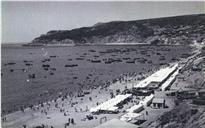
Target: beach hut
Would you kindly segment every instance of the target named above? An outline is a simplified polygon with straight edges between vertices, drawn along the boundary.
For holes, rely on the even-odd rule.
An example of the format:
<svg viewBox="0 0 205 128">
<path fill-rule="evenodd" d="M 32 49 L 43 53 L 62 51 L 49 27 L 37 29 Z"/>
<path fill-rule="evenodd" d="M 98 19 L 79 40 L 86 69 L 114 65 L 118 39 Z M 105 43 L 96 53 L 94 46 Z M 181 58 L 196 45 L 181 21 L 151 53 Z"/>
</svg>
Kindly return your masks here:
<svg viewBox="0 0 205 128">
<path fill-rule="evenodd" d="M 169 67 L 163 68 L 154 73 L 148 77 L 141 81 L 136 85 L 133 87 L 138 88 L 142 88 L 147 89 L 148 87 L 148 86 L 156 88 L 162 85 L 173 73 L 177 70 L 178 64 L 176 64 L 174 65 Z"/>
<path fill-rule="evenodd" d="M 172 75 L 164 82 L 160 88 L 160 90 L 164 91 L 168 89 L 175 81 L 176 79 L 177 74 L 178 76 L 179 70 L 176 70 L 173 75 Z"/>
<path fill-rule="evenodd" d="M 138 104 L 136 105 L 135 105 L 125 111 L 129 112 L 127 113 L 137 113 L 141 112 L 144 108 L 142 104 Z"/>
<path fill-rule="evenodd" d="M 165 99 L 159 98 L 154 98 L 152 102 L 154 108 L 165 108 Z"/>
<path fill-rule="evenodd" d="M 127 94 L 123 95 L 118 95 L 115 97 L 107 101 L 106 101 L 99 105 L 90 109 L 90 112 L 93 113 L 99 113 L 104 112 L 102 113 L 106 112 L 110 113 L 111 112 L 115 112 L 113 113 L 117 112 L 118 108 L 119 103 L 120 104 L 129 98 L 132 97 L 132 94 Z"/>
</svg>

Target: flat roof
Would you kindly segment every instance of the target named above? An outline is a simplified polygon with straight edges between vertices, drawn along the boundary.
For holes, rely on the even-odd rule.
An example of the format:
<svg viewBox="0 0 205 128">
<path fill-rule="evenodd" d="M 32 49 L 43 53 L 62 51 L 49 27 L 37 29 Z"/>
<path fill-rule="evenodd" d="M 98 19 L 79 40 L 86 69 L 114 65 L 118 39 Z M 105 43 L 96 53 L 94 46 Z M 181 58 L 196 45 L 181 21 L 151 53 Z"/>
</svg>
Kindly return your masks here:
<svg viewBox="0 0 205 128">
<path fill-rule="evenodd" d="M 159 70 L 143 80 L 139 82 L 140 83 L 134 86 L 137 88 L 143 88 L 148 86 L 148 84 L 150 84 L 152 82 L 161 82 L 166 79 L 169 75 L 171 73 L 178 67 L 178 64 L 176 64 L 174 65 L 169 67 L 163 68 Z"/>
<path fill-rule="evenodd" d="M 130 112 L 134 112 L 136 110 L 144 108 L 143 107 L 143 105 L 142 104 L 139 104 L 135 105 L 125 111 Z"/>
<path fill-rule="evenodd" d="M 165 99 L 159 98 L 154 98 L 152 102 L 155 103 L 164 103 Z"/>
<path fill-rule="evenodd" d="M 139 126 L 137 125 L 135 125 L 131 123 L 125 122 L 127 121 L 122 121 L 118 119 L 114 118 L 114 119 L 108 121 L 94 128 L 139 128 Z"/>
<path fill-rule="evenodd" d="M 154 94 L 150 94 L 150 95 L 145 97 L 144 99 L 139 102 L 139 104 L 141 104 L 145 106 L 147 106 L 149 102 L 151 102 L 153 100 L 154 96 Z"/>
<path fill-rule="evenodd" d="M 161 89 L 163 91 L 165 91 L 167 87 L 169 87 L 171 84 L 175 79 L 179 72 L 179 70 L 176 70 L 172 76 L 169 76 L 171 77 L 167 80 L 166 81 L 166 82 L 162 84 Z"/>
<path fill-rule="evenodd" d="M 123 95 L 118 95 L 115 97 L 107 101 L 106 101 L 99 105 L 90 109 L 90 112 L 96 112 L 100 110 L 114 111 L 118 109 L 119 108 L 114 105 L 116 105 L 128 98 L 132 96 L 132 94 L 127 94 Z"/>
</svg>

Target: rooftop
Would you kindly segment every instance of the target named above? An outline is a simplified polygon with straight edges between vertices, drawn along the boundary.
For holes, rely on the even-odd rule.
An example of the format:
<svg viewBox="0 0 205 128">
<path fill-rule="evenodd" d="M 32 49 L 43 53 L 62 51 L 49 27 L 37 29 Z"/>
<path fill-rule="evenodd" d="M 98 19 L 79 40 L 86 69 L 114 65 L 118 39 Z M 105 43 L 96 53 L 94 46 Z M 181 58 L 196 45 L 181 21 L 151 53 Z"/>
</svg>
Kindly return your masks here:
<svg viewBox="0 0 205 128">
<path fill-rule="evenodd" d="M 138 104 L 131 107 L 132 108 L 127 109 L 127 112 L 134 112 L 134 111 L 139 109 L 142 108 L 143 110 L 143 105 L 142 104 Z"/>
<path fill-rule="evenodd" d="M 140 83 L 134 86 L 137 88 L 143 88 L 148 86 L 148 84 L 150 84 L 152 82 L 161 82 L 167 78 L 173 71 L 177 69 L 178 65 L 179 64 L 176 64 L 170 67 L 167 67 L 159 70 L 148 77 L 140 82 L 138 82 Z"/>
<path fill-rule="evenodd" d="M 159 98 L 154 98 L 152 102 L 155 103 L 164 103 L 165 99 Z"/>
<path fill-rule="evenodd" d="M 127 94 L 123 95 L 117 95 L 116 97 L 104 102 L 104 103 L 101 104 L 97 106 L 90 109 L 90 112 L 96 112 L 100 110 L 113 111 L 115 111 L 119 108 L 117 107 L 116 106 L 116 105 L 128 98 L 132 96 L 132 94 Z"/>
</svg>

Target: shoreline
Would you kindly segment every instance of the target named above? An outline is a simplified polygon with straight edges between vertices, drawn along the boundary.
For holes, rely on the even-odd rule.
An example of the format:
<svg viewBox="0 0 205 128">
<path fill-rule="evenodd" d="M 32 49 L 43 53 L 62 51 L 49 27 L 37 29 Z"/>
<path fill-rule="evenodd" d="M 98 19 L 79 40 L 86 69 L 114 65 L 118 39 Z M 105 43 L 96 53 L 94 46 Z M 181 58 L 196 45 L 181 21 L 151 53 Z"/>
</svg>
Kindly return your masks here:
<svg viewBox="0 0 205 128">
<path fill-rule="evenodd" d="M 139 72 L 136 76 L 132 77 L 128 77 L 125 75 L 122 82 L 121 80 L 104 87 L 103 86 L 99 86 L 98 88 L 90 90 L 90 92 L 89 94 L 82 97 L 77 97 L 78 93 L 76 92 L 74 96 L 72 97 L 67 96 L 67 98 L 61 97 L 57 98 L 56 100 L 54 99 L 50 101 L 42 103 L 42 104 L 35 105 L 31 108 L 28 107 L 20 111 L 16 111 L 16 112 L 5 115 L 4 117 L 10 118 L 19 115 L 19 116 L 23 114 L 23 118 L 27 117 L 32 118 L 28 121 L 27 119 L 25 123 L 31 121 L 32 123 L 29 125 L 27 126 L 34 125 L 31 127 L 35 126 L 35 120 L 34 122 L 31 120 L 34 120 L 36 118 L 43 117 L 41 116 L 48 118 L 48 115 L 55 115 L 56 111 L 54 106 L 56 106 L 56 103 L 62 105 L 62 108 L 66 103 L 64 102 L 68 102 L 70 103 L 67 103 L 71 105 L 71 109 L 73 109 L 72 104 L 73 103 L 79 102 L 80 104 L 77 103 L 77 107 L 73 108 L 75 109 L 69 112 L 71 113 L 75 113 L 81 109 L 80 110 L 81 112 L 80 117 L 85 113 L 89 114 L 89 113 L 88 109 L 96 105 L 93 104 L 95 102 L 99 102 L 101 103 L 108 99 L 104 97 L 111 95 L 109 93 L 109 91 L 116 92 L 117 89 L 124 90 L 126 86 L 128 89 L 133 87 L 133 83 L 137 84 L 138 82 L 142 80 L 136 80 L 139 78 L 143 76 L 146 77 L 150 76 L 151 73 L 152 75 L 154 71 L 153 70 L 151 71 L 140 75 Z M 84 102 L 87 102 L 85 101 L 78 100 L 82 98 L 84 99 L 87 97 L 88 99 L 88 96 L 93 97 L 91 103 L 89 103 L 93 105 L 88 105 L 86 106 Z M 4 124 L 3 126 L 10 128 L 10 124 L 12 128 L 12 126 L 9 122 L 9 124 Z M 14 126 L 16 121 L 17 122 L 18 119 L 13 119 L 14 123 L 13 121 Z M 115 118 L 120 116 L 119 113 L 114 116 Z M 163 67 L 161 67 L 157 70 L 159 70 Z M 53 109 L 54 107 L 54 111 L 49 109 Z M 68 112 L 69 113 L 67 110 L 64 114 Z M 83 110 L 81 110 L 82 108 L 83 105 Z M 47 106 L 46 108 L 45 110 L 45 106 Z M 23 120 L 25 119 L 21 119 L 19 120 Z M 96 100 L 98 100 L 99 101 L 94 101 Z M 76 110 L 76 108 L 78 109 L 77 111 Z M 98 123 L 96 126 L 99 125 Z M 94 97 L 96 97 L 95 100 Z M 102 116 L 101 114 L 100 118 Z M 87 127 L 90 128 L 90 126 Z M 120 86 L 117 85 L 122 85 Z M 84 109 L 86 108 L 87 110 Z M 76 111 L 75 112 L 72 111 Z"/>
<path fill-rule="evenodd" d="M 83 92 L 92 92 L 92 91 L 97 89 L 100 88 L 109 87 L 113 85 L 114 85 L 120 81 L 122 81 L 123 84 L 126 84 L 126 79 L 129 79 L 133 77 L 127 77 L 127 74 L 122 74 L 120 75 L 119 76 L 119 77 L 112 80 L 108 81 L 108 83 L 112 83 L 108 85 L 106 84 L 107 82 L 97 87 L 90 87 L 90 89 L 84 89 Z M 65 96 L 69 97 L 70 98 L 74 98 L 72 97 L 76 98 L 80 93 L 78 92 L 81 90 L 77 90 L 79 91 L 75 91 L 74 93 L 68 93 L 70 92 L 66 93 L 69 95 L 62 95 L 61 97 L 57 96 L 57 98 L 54 98 L 47 101 L 42 102 L 43 104 L 48 102 L 58 100 Z M 20 111 L 20 105 L 18 110 L 14 110 L 13 112 L 5 114 L 2 115 L 5 116 L 6 116 L 13 113 Z M 138 75 L 140 74 L 138 73 L 139 74 L 134 77 L 136 77 L 141 76 L 139 77 L 144 76 L 146 76 L 151 73 L 147 72 L 143 74 Z M 41 104 L 36 103 L 38 104 L 31 104 L 34 106 L 38 106 L 42 104 L 40 103 Z M 114 83 L 110 82 L 114 80 L 114 82 L 117 78 L 119 80 Z M 30 105 L 27 105 L 27 107 L 23 109 L 27 109 L 29 108 L 28 106 Z M 63 92 L 58 92 L 61 93 Z M 136 74 L 135 72 L 134 74 Z M 125 76 L 122 76 L 123 75 Z"/>
<path fill-rule="evenodd" d="M 147 43 L 112 43 L 96 44 L 47 44 L 49 45 L 41 44 L 37 44 L 21 43 L 15 43 L 7 44 L 5 43 L 0 45 L 3 47 L 12 46 L 16 46 L 14 45 L 18 46 L 25 47 L 69 47 L 84 46 L 137 46 L 141 45 L 142 46 L 191 46 L 191 45 L 175 44 L 160 44 L 156 45 Z"/>
</svg>

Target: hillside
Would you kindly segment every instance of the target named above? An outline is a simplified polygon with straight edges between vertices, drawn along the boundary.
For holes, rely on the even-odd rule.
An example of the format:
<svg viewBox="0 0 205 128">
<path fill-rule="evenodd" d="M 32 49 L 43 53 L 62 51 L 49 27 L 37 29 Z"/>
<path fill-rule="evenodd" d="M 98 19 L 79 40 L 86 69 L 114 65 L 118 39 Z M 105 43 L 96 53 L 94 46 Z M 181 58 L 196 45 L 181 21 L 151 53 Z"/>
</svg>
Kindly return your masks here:
<svg viewBox="0 0 205 128">
<path fill-rule="evenodd" d="M 170 17 L 151 19 L 142 20 L 128 21 L 116 21 L 105 23 L 98 23 L 90 27 L 85 27 L 69 30 L 53 30 L 46 33 L 34 39 L 31 43 L 35 45 L 40 44 L 46 45 L 47 44 L 74 44 L 78 45 L 91 44 L 119 43 L 142 43 L 165 44 L 189 44 L 193 42 L 204 42 L 205 32 L 205 14 L 200 14 L 196 15 L 188 15 L 182 16 Z"/>
</svg>

